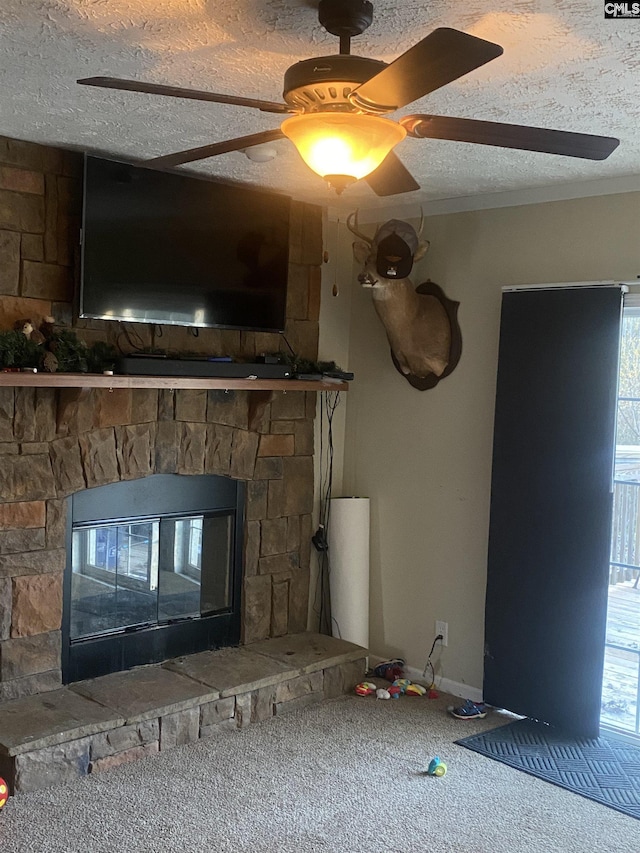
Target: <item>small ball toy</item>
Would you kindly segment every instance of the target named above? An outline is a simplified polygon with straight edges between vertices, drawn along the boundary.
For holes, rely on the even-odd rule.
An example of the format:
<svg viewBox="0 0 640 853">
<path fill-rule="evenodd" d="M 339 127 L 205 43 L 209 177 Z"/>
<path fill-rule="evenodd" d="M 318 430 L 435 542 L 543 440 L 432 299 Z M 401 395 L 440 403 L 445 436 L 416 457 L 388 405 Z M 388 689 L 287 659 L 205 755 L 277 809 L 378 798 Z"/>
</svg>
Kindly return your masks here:
<svg viewBox="0 0 640 853">
<path fill-rule="evenodd" d="M 0 810 L 6 804 L 9 794 L 8 786 L 4 779 L 0 776 Z"/>
<path fill-rule="evenodd" d="M 428 767 L 427 771 L 428 775 L 440 777 L 445 775 L 447 768 L 446 764 L 438 757 L 440 756 L 435 756 L 431 761 Z"/>
</svg>

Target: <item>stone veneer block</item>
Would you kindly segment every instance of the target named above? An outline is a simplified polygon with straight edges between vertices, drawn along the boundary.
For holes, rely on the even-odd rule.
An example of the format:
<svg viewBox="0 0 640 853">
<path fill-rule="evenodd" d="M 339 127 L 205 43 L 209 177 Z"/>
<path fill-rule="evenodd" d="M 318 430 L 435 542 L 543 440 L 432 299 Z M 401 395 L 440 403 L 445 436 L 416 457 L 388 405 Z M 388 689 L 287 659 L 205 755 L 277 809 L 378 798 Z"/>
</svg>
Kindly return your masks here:
<svg viewBox="0 0 640 853">
<path fill-rule="evenodd" d="M 289 580 L 289 597 L 288 630 L 291 634 L 306 631 L 308 620 L 308 610 L 310 579 L 310 572 L 309 568 L 301 568 L 293 573 Z"/>
<path fill-rule="evenodd" d="M 80 777 L 87 775 L 89 767 L 90 738 L 82 738 L 71 742 L 45 748 L 19 755 L 15 758 L 14 779 L 14 790 L 21 793 L 38 790 L 39 788 L 68 783 Z"/>
<path fill-rule="evenodd" d="M 155 432 L 155 428 L 148 424 L 138 424 L 120 427 L 116 429 L 116 440 L 120 472 L 123 480 L 131 480 L 149 476 L 154 472 L 151 463 L 151 449 L 153 436 Z"/>
<path fill-rule="evenodd" d="M 257 575 L 260 546 L 260 530 L 261 522 L 257 521 L 247 521 L 245 527 L 244 562 L 244 570 L 243 577 L 252 577 Z"/>
<path fill-rule="evenodd" d="M 231 456 L 229 473 L 231 477 L 248 480 L 253 477 L 254 470 L 259 438 L 258 434 L 244 430 L 238 429 L 234 429 L 231 451 Z"/>
<path fill-rule="evenodd" d="M 295 431 L 295 456 L 312 456 L 314 452 L 314 422 L 309 420 L 305 420 L 296 422 Z"/>
<path fill-rule="evenodd" d="M 0 441 L 5 442 L 11 442 L 14 438 L 13 426 L 14 410 L 14 389 L 10 387 L 5 388 L 0 388 Z"/>
<path fill-rule="evenodd" d="M 42 749 L 97 733 L 123 725 L 125 720 L 111 709 L 81 696 L 66 687 L 45 694 L 23 697 L 0 705 L 0 752 L 11 756 Z"/>
<path fill-rule="evenodd" d="M 288 579 L 278 580 L 274 577 L 272 589 L 272 608 L 271 629 L 270 633 L 272 637 L 278 637 L 286 634 L 288 630 L 289 592 L 289 583 Z"/>
<path fill-rule="evenodd" d="M 24 575 L 43 574 L 63 572 L 66 561 L 66 553 L 64 549 L 56 549 L 54 550 L 34 551 L 8 555 L 4 556 L 0 562 L 0 577 L 15 577 Z"/>
<path fill-rule="evenodd" d="M 283 494 L 284 502 L 283 515 L 299 515 L 313 512 L 313 458 L 309 456 L 295 456 L 283 458 Z"/>
<path fill-rule="evenodd" d="M 239 691 L 247 692 L 278 683 L 293 677 L 299 673 L 286 661 L 282 662 L 271 659 L 271 665 L 265 667 L 264 656 L 255 653 L 246 647 L 221 649 L 214 651 L 207 651 L 197 654 L 175 659 L 164 664 L 163 667 L 186 676 L 218 690 L 221 698 L 236 695 Z"/>
<path fill-rule="evenodd" d="M 53 499 L 46 502 L 46 543 L 48 548 L 64 548 L 65 544 L 67 521 L 67 515 L 68 509 L 66 500 L 62 499 Z"/>
<path fill-rule="evenodd" d="M 322 669 L 312 673 L 303 675 L 289 681 L 279 684 L 276 689 L 275 700 L 277 704 L 294 700 L 313 693 L 318 693 L 323 695 L 324 687 L 324 673 Z"/>
<path fill-rule="evenodd" d="M 182 429 L 178 457 L 178 473 L 186 475 L 200 475 L 204 473 L 205 465 L 205 452 L 207 432 L 207 426 L 203 423 L 185 423 L 181 423 Z"/>
<path fill-rule="evenodd" d="M 261 435 L 258 451 L 258 457 L 275 457 L 290 456 L 294 455 L 295 447 L 295 442 L 294 435 L 280 434 L 268 434 L 266 435 Z"/>
<path fill-rule="evenodd" d="M 260 556 L 267 556 L 279 554 L 283 554 L 286 550 L 287 534 L 287 518 L 277 518 L 269 520 L 262 520 L 260 523 L 261 528 L 260 551 Z"/>
<path fill-rule="evenodd" d="M 62 582 L 63 578 L 61 573 L 35 575 L 26 575 L 13 578 L 12 605 L 12 619 L 11 638 L 31 636 L 60 629 L 62 616 Z"/>
<path fill-rule="evenodd" d="M 12 589 L 11 579 L 7 578 L 0 578 L 0 640 L 8 639 L 10 633 L 11 617 Z"/>
<path fill-rule="evenodd" d="M 154 718 L 137 724 L 121 726 L 94 736 L 91 743 L 91 760 L 95 761 L 106 757 L 110 757 L 143 745 L 159 741 L 160 731 L 158 718 Z"/>
<path fill-rule="evenodd" d="M 25 528 L 0 531 L 0 555 L 23 552 L 27 550 L 33 550 L 44 549 L 46 543 L 44 528 Z"/>
<path fill-rule="evenodd" d="M 234 431 L 233 427 L 219 424 L 208 425 L 207 432 L 207 439 L 205 465 L 205 470 L 207 474 L 216 474 L 225 476 L 229 476 L 231 461 L 231 451 Z"/>
<path fill-rule="evenodd" d="M 179 424 L 170 420 L 161 420 L 157 424 L 155 451 L 155 472 L 161 474 L 168 474 L 173 473 L 177 470 L 179 445 L 178 436 Z"/>
<path fill-rule="evenodd" d="M 363 657 L 356 660 L 341 664 L 341 665 L 329 668 L 324 673 L 324 694 L 325 698 L 334 698 L 352 692 L 356 685 L 364 679 L 366 673 L 367 665 L 366 658 Z"/>
<path fill-rule="evenodd" d="M 201 729 L 215 729 L 218 725 L 223 724 L 233 718 L 235 709 L 235 697 L 231 696 L 205 704 L 200 707 L 200 723 Z"/>
<path fill-rule="evenodd" d="M 94 427 L 99 428 L 121 425 L 130 424 L 132 415 L 132 391 L 128 389 L 115 388 L 110 390 L 102 389 L 96 389 L 94 393 Z"/>
<path fill-rule="evenodd" d="M 85 481 L 78 439 L 74 436 L 69 436 L 52 442 L 50 446 L 51 462 L 59 496 L 72 494 L 85 488 Z"/>
<path fill-rule="evenodd" d="M 49 456 L 35 454 L 26 456 L 5 456 L 0 467 L 0 495 L 11 500 L 18 501 L 39 500 L 56 497 L 56 491 Z"/>
<path fill-rule="evenodd" d="M 251 650 L 261 655 L 265 655 L 276 661 L 286 664 L 302 673 L 309 673 L 335 666 L 362 658 L 368 651 L 355 644 L 325 635 L 308 632 L 304 633 L 269 639 L 251 645 Z"/>
<path fill-rule="evenodd" d="M 12 700 L 37 694 L 44 694 L 50 691 L 59 690 L 62 686 L 62 674 L 60 668 L 58 667 L 47 672 L 39 673 L 5 682 L 0 682 L 0 702 L 7 702 Z"/>
<path fill-rule="evenodd" d="M 159 750 L 159 742 L 158 740 L 132 747 L 130 749 L 91 761 L 88 767 L 88 772 L 93 774 L 109 770 L 116 767 L 139 760 L 153 754 L 157 754 Z"/>
<path fill-rule="evenodd" d="M 271 577 L 267 575 L 261 576 L 245 577 L 243 585 L 243 612 L 242 625 L 243 641 L 248 644 L 269 637 L 271 621 Z"/>
<path fill-rule="evenodd" d="M 35 407 L 36 389 L 31 387 L 17 387 L 15 390 L 15 402 L 14 435 L 19 442 L 31 441 L 35 440 L 35 428 L 36 424 L 35 413 Z"/>
<path fill-rule="evenodd" d="M 32 636 L 4 640 L 0 645 L 0 680 L 6 681 L 55 670 L 60 666 L 61 644 L 61 635 L 59 630 Z"/>
<path fill-rule="evenodd" d="M 254 521 L 263 519 L 267 517 L 268 495 L 269 482 L 265 480 L 253 480 L 247 484 L 247 494 L 246 519 L 250 521 Z"/>
<path fill-rule="evenodd" d="M 294 420 L 306 417 L 306 407 L 304 394 L 281 392 L 276 392 L 273 396 L 271 407 L 272 415 L 272 420 Z"/>
<path fill-rule="evenodd" d="M 129 724 L 157 717 L 180 712 L 219 698 L 219 692 L 167 668 L 155 664 L 123 672 L 119 672 L 70 685 L 70 690 L 109 708 Z"/>
<path fill-rule="evenodd" d="M 12 231 L 6 231 L 2 230 L 0 233 L 0 293 L 8 295 L 17 295 L 19 291 L 20 267 L 20 242 L 21 238 L 19 233 Z"/>
<path fill-rule="evenodd" d="M 200 708 L 196 706 L 182 711 L 162 716 L 160 720 L 160 751 L 197 741 L 199 737 L 200 719 Z"/>
<path fill-rule="evenodd" d="M 34 233 L 43 233 L 45 221 L 44 210 L 44 200 L 42 196 L 36 195 L 24 195 L 7 190 L 0 189 L 0 229 L 4 230 Z M 40 295 L 23 291 L 24 296 Z"/>
<path fill-rule="evenodd" d="M 253 700 L 252 702 L 252 695 L 250 692 L 237 695 L 235 701 L 235 721 L 238 729 L 243 729 L 248 727 L 251 722 Z"/>
<path fill-rule="evenodd" d="M 275 708 L 275 704 L 276 686 L 272 685 L 267 687 L 258 689 L 252 693 L 251 706 L 251 723 L 261 722 L 274 716 Z"/>
<path fill-rule="evenodd" d="M 215 423 L 243 429 L 248 429 L 248 400 L 247 393 L 243 391 L 230 391 L 208 390 L 207 420 L 211 423 Z"/>
<path fill-rule="evenodd" d="M 192 390 L 178 389 L 175 393 L 175 419 L 179 421 L 204 423 L 207 418 L 207 390 Z"/>
<path fill-rule="evenodd" d="M 52 388 L 36 388 L 35 407 L 35 423 L 34 437 L 36 442 L 51 442 L 56 436 L 56 389 Z"/>
<path fill-rule="evenodd" d="M 104 428 L 82 434 L 79 439 L 84 469 L 88 488 L 111 483 L 119 480 L 119 475 L 117 463 L 115 436 L 113 428 Z"/>
<path fill-rule="evenodd" d="M 254 472 L 254 476 L 256 480 L 282 479 L 282 459 L 278 457 L 257 457 Z"/>
<path fill-rule="evenodd" d="M 71 302 L 73 294 L 73 282 L 70 268 L 55 264 L 34 262 L 25 260 L 23 264 L 22 295 L 42 299 Z"/>
</svg>

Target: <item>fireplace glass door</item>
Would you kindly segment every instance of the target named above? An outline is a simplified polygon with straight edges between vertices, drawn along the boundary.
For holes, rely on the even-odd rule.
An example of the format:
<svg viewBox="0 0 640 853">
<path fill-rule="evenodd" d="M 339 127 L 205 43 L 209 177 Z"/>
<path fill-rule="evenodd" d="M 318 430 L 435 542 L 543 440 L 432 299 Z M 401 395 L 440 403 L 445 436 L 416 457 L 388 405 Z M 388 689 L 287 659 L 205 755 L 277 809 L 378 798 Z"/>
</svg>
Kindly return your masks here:
<svg viewBox="0 0 640 853">
<path fill-rule="evenodd" d="M 212 475 L 195 476 L 155 475 L 140 480 L 123 482 L 87 490 L 71 497 L 65 582 L 63 634 L 63 682 L 68 683 L 211 648 L 238 644 L 240 635 L 240 596 L 242 561 L 244 483 Z"/>
<path fill-rule="evenodd" d="M 70 640 L 75 640 L 115 630 L 141 628 L 215 613 L 230 607 L 232 516 L 228 514 L 196 515 L 178 518 L 167 517 L 120 523 L 81 526 L 73 529 L 70 617 Z"/>
</svg>

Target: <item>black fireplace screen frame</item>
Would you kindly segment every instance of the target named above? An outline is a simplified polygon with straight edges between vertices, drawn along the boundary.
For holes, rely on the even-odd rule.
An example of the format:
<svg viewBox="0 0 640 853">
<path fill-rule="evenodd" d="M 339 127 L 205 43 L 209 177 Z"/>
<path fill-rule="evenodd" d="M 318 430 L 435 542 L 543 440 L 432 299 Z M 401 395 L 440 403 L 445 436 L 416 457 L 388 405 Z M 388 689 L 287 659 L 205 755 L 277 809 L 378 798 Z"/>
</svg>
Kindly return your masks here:
<svg viewBox="0 0 640 853">
<path fill-rule="evenodd" d="M 63 588 L 62 657 L 62 681 L 67 684 L 210 649 L 239 645 L 241 630 L 241 598 L 243 559 L 245 485 L 243 481 L 215 475 L 198 475 L 157 474 L 136 480 L 123 481 L 78 492 L 67 499 L 66 564 Z M 121 628 L 86 638 L 71 639 L 72 545 L 74 528 L 94 524 L 134 522 L 152 517 L 173 518 L 195 513 L 206 515 L 228 514 L 232 517 L 230 606 L 222 611 L 150 626 L 144 625 Z"/>
</svg>

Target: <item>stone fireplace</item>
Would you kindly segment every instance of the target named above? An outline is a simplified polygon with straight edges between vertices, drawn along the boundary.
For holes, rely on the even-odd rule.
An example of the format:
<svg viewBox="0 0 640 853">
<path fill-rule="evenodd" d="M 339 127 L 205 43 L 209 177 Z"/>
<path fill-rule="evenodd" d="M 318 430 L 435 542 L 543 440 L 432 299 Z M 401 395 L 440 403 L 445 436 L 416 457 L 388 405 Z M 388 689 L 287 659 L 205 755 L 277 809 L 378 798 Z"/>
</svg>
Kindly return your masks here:
<svg viewBox="0 0 640 853">
<path fill-rule="evenodd" d="M 69 497 L 98 487 L 160 475 L 198 476 L 215 475 L 243 483 L 241 630 L 240 641 L 244 644 L 306 630 L 307 624 L 311 515 L 313 500 L 313 418 L 315 414 L 315 392 L 273 392 L 261 415 L 250 420 L 249 395 L 256 392 L 152 389 L 137 390 L 0 388 L 0 701 L 56 689 L 63 683 L 61 670 L 64 572 L 67 561 Z"/>
<path fill-rule="evenodd" d="M 313 479 L 313 423 L 316 393 L 300 391 L 264 393 L 240 391 L 13 388 L 0 386 L 0 702 L 53 690 L 61 685 L 61 638 L 68 499 L 86 489 L 159 475 L 218 475 L 245 483 L 240 642 L 245 644 L 306 630 L 307 620 Z M 171 352 L 227 355 L 252 361 L 256 355 L 286 348 L 281 335 L 226 329 L 202 329 L 196 338 L 189 329 L 169 326 L 160 331 L 150 325 L 80 320 L 74 317 L 74 293 L 78 280 L 83 158 L 79 153 L 0 137 L 0 329 L 10 329 L 19 319 L 30 317 L 37 326 L 44 315 L 53 315 L 57 325 L 72 329 L 87 343 L 107 340 L 123 352 L 159 346 Z M 289 271 L 285 334 L 288 345 L 302 358 L 317 359 L 322 247 L 322 215 L 319 206 L 293 201 L 291 209 Z"/>
</svg>

